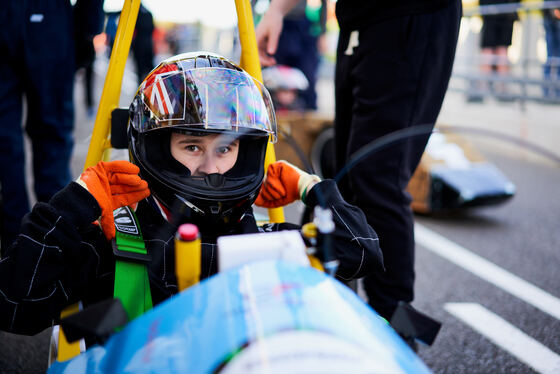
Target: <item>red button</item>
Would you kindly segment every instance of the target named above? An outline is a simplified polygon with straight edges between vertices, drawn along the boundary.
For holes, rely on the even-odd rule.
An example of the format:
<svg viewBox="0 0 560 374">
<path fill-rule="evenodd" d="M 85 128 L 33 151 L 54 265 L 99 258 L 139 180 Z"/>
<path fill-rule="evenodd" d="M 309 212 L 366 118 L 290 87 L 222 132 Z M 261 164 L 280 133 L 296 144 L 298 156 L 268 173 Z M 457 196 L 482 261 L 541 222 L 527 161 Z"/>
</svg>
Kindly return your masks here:
<svg viewBox="0 0 560 374">
<path fill-rule="evenodd" d="M 186 223 L 188 224 L 183 224 L 179 226 L 178 233 L 179 239 L 185 241 L 192 241 L 198 238 L 199 231 L 196 225 Z"/>
</svg>

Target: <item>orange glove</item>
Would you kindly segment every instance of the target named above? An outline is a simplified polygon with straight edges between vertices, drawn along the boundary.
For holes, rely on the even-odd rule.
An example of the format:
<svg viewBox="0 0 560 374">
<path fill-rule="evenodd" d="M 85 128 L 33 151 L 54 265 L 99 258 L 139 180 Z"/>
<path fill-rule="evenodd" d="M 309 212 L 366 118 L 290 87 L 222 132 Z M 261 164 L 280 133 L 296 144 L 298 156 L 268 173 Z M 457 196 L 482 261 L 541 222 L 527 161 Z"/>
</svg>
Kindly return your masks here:
<svg viewBox="0 0 560 374">
<path fill-rule="evenodd" d="M 143 180 L 138 176 L 139 168 L 128 161 L 116 161 L 106 162 L 100 161 L 96 166 L 86 169 L 77 180 L 78 184 L 87 189 L 90 193 L 97 201 L 101 209 L 100 225 L 108 241 L 115 237 L 115 228 L 113 215 L 113 211 L 120 207 L 130 205 L 139 201 L 150 195 L 147 182 Z"/>
<path fill-rule="evenodd" d="M 269 165 L 266 176 L 259 194 L 255 202 L 257 206 L 269 208 L 274 208 L 286 205 L 291 203 L 298 199 L 303 199 L 309 190 L 317 183 L 322 180 L 316 175 L 309 174 L 301 170 L 295 166 L 287 162 L 282 160 Z"/>
</svg>

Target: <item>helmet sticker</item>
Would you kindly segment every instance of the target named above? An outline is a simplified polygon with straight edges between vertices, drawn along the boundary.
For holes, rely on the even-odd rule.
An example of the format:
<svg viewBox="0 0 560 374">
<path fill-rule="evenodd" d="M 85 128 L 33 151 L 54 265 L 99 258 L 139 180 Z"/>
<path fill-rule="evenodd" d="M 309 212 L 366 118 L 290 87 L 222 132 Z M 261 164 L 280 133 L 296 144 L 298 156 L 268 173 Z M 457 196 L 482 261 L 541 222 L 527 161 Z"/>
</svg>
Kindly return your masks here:
<svg viewBox="0 0 560 374">
<path fill-rule="evenodd" d="M 160 120 L 183 119 L 184 107 L 184 95 L 181 93 L 185 92 L 185 82 L 176 64 L 169 64 L 155 70 L 150 75 L 145 81 L 142 88 L 145 103 L 156 118 Z"/>
</svg>

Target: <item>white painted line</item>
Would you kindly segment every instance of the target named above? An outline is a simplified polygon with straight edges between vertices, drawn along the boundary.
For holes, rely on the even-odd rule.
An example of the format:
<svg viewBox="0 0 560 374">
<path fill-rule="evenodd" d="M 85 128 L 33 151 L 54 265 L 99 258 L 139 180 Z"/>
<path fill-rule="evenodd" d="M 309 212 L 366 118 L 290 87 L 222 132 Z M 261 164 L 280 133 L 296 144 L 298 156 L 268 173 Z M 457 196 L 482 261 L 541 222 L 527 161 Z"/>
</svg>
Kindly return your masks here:
<svg viewBox="0 0 560 374">
<path fill-rule="evenodd" d="M 475 303 L 447 303 L 443 306 L 448 312 L 464 322 L 492 342 L 532 368 L 539 373 L 547 374 L 560 373 L 560 356 L 509 323 L 480 305 Z"/>
<path fill-rule="evenodd" d="M 530 283 L 507 271 L 451 241 L 419 224 L 415 224 L 415 239 L 418 244 L 489 282 L 560 320 L 560 300 Z"/>
</svg>

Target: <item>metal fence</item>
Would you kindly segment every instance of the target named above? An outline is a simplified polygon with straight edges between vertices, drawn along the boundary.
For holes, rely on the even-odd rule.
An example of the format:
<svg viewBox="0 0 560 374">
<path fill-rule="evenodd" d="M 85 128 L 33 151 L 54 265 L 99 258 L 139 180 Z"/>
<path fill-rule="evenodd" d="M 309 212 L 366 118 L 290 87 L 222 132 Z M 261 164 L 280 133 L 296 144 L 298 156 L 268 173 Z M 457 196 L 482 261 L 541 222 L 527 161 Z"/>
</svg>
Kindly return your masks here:
<svg viewBox="0 0 560 374">
<path fill-rule="evenodd" d="M 560 56 L 547 56 L 545 29 L 543 25 L 543 11 L 560 7 L 560 1 L 548 1 L 529 3 L 514 3 L 469 7 L 465 4 L 453 74 L 449 90 L 463 92 L 468 101 L 498 100 L 503 101 L 517 101 L 523 106 L 528 100 L 560 105 Z M 512 40 L 512 45 L 508 48 L 506 57 L 489 56 L 481 53 L 480 40 L 482 25 L 482 15 L 507 14 L 518 13 L 518 19 L 514 25 Z M 505 66 L 506 73 L 489 72 L 487 66 Z M 550 73 L 545 77 L 544 72 L 546 68 Z"/>
</svg>

